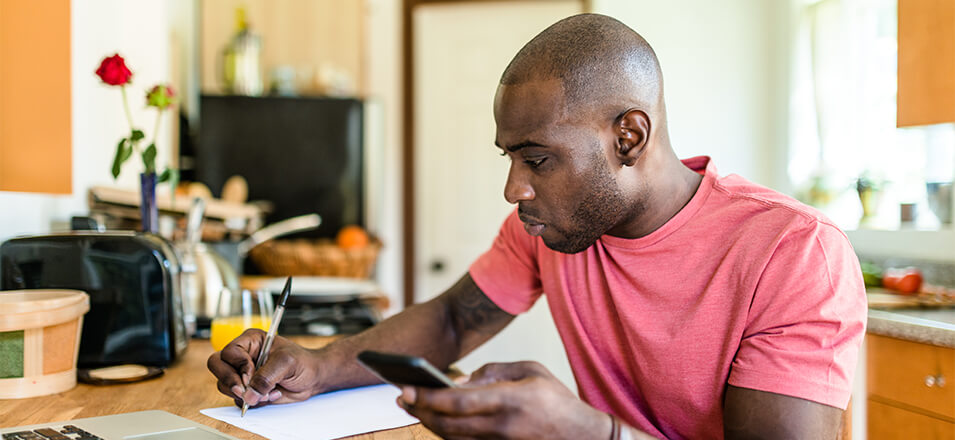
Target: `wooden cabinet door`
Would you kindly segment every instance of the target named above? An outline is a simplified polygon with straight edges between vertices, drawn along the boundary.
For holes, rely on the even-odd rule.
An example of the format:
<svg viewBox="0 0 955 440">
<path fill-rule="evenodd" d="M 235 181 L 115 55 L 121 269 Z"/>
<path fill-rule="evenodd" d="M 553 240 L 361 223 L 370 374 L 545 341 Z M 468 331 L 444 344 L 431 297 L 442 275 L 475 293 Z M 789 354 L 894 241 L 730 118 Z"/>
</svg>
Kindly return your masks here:
<svg viewBox="0 0 955 440">
<path fill-rule="evenodd" d="M 935 346 L 870 334 L 867 338 L 867 365 L 868 393 L 870 398 L 875 397 L 884 402 L 893 402 L 921 409 L 942 418 L 955 419 L 955 350 L 945 347 Z"/>
<path fill-rule="evenodd" d="M 0 0 L 0 191 L 35 192 L 62 194 L 70 194 L 72 183 L 71 142 L 72 136 L 71 123 L 70 0 L 35 1 L 31 0 Z"/>
<path fill-rule="evenodd" d="M 950 422 L 875 401 L 869 399 L 868 406 L 868 438 L 875 440 L 899 440 L 918 439 L 955 440 L 955 423 Z"/>
<path fill-rule="evenodd" d="M 897 127 L 932 124 L 955 121 L 955 0 L 898 0 L 898 80 Z"/>
</svg>

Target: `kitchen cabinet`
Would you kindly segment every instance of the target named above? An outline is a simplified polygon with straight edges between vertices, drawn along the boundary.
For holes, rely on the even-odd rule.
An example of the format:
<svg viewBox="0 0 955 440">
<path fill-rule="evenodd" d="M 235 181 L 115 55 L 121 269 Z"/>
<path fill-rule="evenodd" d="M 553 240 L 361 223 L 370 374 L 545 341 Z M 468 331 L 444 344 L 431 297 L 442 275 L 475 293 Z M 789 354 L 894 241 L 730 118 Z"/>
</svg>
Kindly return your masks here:
<svg viewBox="0 0 955 440">
<path fill-rule="evenodd" d="M 878 335 L 867 334 L 867 381 L 868 399 L 867 403 L 868 435 L 872 439 L 917 438 L 942 439 L 955 439 L 955 349 L 925 344 Z"/>
<path fill-rule="evenodd" d="M 223 49 L 236 33 L 236 10 L 241 7 L 245 9 L 250 29 L 261 37 L 261 75 L 267 82 L 279 66 L 294 69 L 295 83 L 301 94 L 321 94 L 319 83 L 330 81 L 326 76 L 336 71 L 349 79 L 355 87 L 355 95 L 362 96 L 369 56 L 379 56 L 367 52 L 366 32 L 370 5 L 376 2 L 331 0 L 218 0 L 199 2 L 201 24 L 198 28 L 201 66 L 197 67 L 203 93 L 225 93 L 221 78 Z M 266 91 L 270 85 L 265 82 Z"/>
<path fill-rule="evenodd" d="M 71 83 L 70 0 L 60 0 L 37 2 L 30 0 L 1 0 L 0 5 L 0 191 L 35 192 L 62 194 L 70 194 L 72 189 L 71 141 Z"/>
<path fill-rule="evenodd" d="M 897 127 L 924 125 L 955 121 L 955 2 L 948 0 L 898 0 L 898 80 Z"/>
</svg>

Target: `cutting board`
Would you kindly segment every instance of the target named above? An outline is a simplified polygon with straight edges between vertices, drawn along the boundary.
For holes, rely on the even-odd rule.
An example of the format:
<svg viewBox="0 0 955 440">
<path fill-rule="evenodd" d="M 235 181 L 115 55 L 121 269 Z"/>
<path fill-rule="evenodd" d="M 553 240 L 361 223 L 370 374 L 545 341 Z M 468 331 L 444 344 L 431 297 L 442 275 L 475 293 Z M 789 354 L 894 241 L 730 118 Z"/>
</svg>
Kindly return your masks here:
<svg viewBox="0 0 955 440">
<path fill-rule="evenodd" d="M 951 307 L 955 306 L 955 298 L 947 296 L 924 293 L 909 296 L 893 293 L 885 289 L 877 288 L 867 288 L 867 298 L 869 307 L 878 308 L 930 308 Z"/>
</svg>

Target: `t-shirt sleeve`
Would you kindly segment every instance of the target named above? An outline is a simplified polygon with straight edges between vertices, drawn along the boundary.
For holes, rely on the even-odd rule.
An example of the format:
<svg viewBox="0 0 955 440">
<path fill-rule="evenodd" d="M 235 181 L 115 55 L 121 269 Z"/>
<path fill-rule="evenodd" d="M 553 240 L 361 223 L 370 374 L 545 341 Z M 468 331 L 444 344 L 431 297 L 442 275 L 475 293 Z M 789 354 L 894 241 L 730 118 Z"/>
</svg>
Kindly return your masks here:
<svg viewBox="0 0 955 440">
<path fill-rule="evenodd" d="M 490 249 L 480 256 L 470 267 L 469 273 L 479 288 L 499 307 L 510 314 L 516 315 L 529 310 L 541 293 L 541 283 L 537 259 L 535 238 L 526 233 L 518 217 L 516 208 L 504 222 Z"/>
<path fill-rule="evenodd" d="M 852 382 L 865 329 L 867 310 L 864 285 L 858 260 L 844 234 L 832 225 L 817 222 L 812 225 L 792 232 L 781 240 L 765 267 L 756 288 L 747 323 L 728 381 L 730 385 L 792 396 L 844 409 L 847 405 L 851 394 Z"/>
</svg>

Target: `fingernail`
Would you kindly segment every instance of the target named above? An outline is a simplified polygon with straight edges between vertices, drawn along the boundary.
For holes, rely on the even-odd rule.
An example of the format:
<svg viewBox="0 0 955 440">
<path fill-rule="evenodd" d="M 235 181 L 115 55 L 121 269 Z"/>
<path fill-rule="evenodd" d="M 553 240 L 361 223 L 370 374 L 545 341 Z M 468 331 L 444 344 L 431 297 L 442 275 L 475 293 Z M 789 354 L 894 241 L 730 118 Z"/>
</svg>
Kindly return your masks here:
<svg viewBox="0 0 955 440">
<path fill-rule="evenodd" d="M 459 385 L 464 384 L 469 382 L 471 377 L 470 375 L 462 375 L 464 376 L 459 376 L 453 379 L 453 382 Z"/>
<path fill-rule="evenodd" d="M 242 382 L 243 386 L 248 386 L 250 378 L 250 374 L 248 373 L 244 373 L 242 376 Z"/>
<path fill-rule="evenodd" d="M 258 393 L 258 392 L 251 388 L 247 388 L 244 394 L 243 392 L 242 398 L 245 402 L 251 406 L 253 406 L 260 402 L 262 395 Z"/>
<path fill-rule="evenodd" d="M 233 392 L 234 396 L 241 396 L 245 392 L 245 388 L 237 384 L 232 387 L 231 390 Z"/>
<path fill-rule="evenodd" d="M 272 402 L 276 401 L 281 398 L 282 394 L 281 391 L 277 390 L 273 390 L 273 391 L 269 393 L 268 398 L 267 396 L 268 401 Z"/>
<path fill-rule="evenodd" d="M 416 400 L 416 390 L 412 387 L 402 387 L 401 399 L 409 406 L 414 404 Z"/>
</svg>

